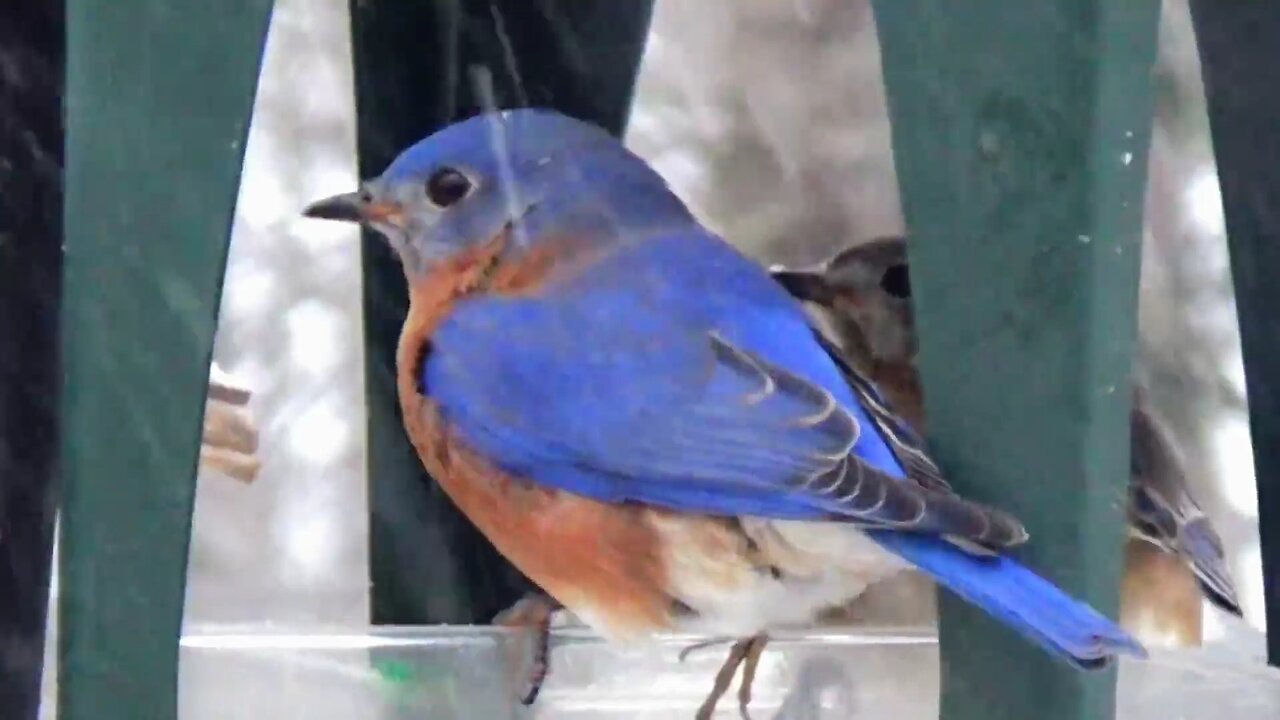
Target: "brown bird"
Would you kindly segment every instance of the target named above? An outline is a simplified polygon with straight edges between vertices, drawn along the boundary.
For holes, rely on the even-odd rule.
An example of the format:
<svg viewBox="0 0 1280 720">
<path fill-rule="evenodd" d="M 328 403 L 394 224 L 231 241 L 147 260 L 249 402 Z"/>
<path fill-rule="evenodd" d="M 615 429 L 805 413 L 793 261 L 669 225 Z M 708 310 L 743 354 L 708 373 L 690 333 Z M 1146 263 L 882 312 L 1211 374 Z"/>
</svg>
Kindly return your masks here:
<svg viewBox="0 0 1280 720">
<path fill-rule="evenodd" d="M 1242 614 L 1219 536 L 1189 490 L 1183 462 L 1170 435 L 1151 407 L 1144 388 L 1135 382 L 1131 421 L 1131 473 L 1127 513 L 1130 534 L 1126 543 L 1121 616 L 1122 625 L 1146 642 L 1177 645 L 1199 645 L 1202 640 L 1202 596 L 1229 614 Z M 894 410 L 921 432 L 925 423 L 924 397 L 916 365 L 917 344 L 905 237 L 884 237 L 848 248 L 817 268 L 802 270 L 773 267 L 774 277 L 798 298 L 817 305 L 841 345 L 884 392 Z"/>
<path fill-rule="evenodd" d="M 211 370 L 199 459 L 200 468 L 214 471 L 245 483 L 254 482 L 261 465 L 258 454 L 258 430 L 248 406 L 251 395 L 250 391 L 230 383 L 215 365 Z"/>
</svg>

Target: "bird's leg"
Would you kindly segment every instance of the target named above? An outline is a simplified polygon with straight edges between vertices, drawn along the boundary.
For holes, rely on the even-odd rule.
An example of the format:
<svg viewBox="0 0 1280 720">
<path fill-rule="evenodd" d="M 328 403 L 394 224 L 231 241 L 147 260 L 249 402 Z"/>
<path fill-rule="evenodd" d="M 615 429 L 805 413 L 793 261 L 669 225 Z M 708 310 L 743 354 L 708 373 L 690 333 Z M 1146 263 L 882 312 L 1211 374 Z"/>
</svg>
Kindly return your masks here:
<svg viewBox="0 0 1280 720">
<path fill-rule="evenodd" d="M 737 670 L 745 658 L 749 640 L 740 640 L 733 644 L 725 661 L 718 673 L 710 693 L 695 715 L 695 720 L 710 720 L 718 702 L 728 689 Z"/>
<path fill-rule="evenodd" d="M 761 656 L 768 642 L 768 637 L 762 634 L 749 639 L 746 655 L 743 661 L 743 669 L 739 692 L 739 708 L 741 716 L 745 719 L 749 719 L 748 707 L 752 698 L 752 689 Z"/>
<path fill-rule="evenodd" d="M 535 701 L 548 673 L 549 659 L 550 620 L 553 613 L 562 608 L 561 604 L 549 595 L 535 590 L 527 594 L 511 607 L 497 615 L 494 619 L 493 624 L 516 629 L 531 630 L 534 634 L 533 661 L 527 677 L 527 686 L 519 696 L 520 702 L 524 705 L 530 705 Z M 517 670 L 520 666 L 520 660 L 518 656 L 511 659 L 512 665 Z"/>
<path fill-rule="evenodd" d="M 747 707 L 751 699 L 751 688 L 756 672 L 760 656 L 767 642 L 767 637 L 762 634 L 746 639 L 737 641 L 733 644 L 725 661 L 718 673 L 710 693 L 695 715 L 695 720 L 710 720 L 720 699 L 727 691 L 738 668 L 743 666 L 743 676 L 739 694 L 739 707 L 743 718 L 749 718 Z M 681 660 L 691 651 L 722 642 L 722 640 L 713 640 L 697 644 L 681 653 Z"/>
</svg>

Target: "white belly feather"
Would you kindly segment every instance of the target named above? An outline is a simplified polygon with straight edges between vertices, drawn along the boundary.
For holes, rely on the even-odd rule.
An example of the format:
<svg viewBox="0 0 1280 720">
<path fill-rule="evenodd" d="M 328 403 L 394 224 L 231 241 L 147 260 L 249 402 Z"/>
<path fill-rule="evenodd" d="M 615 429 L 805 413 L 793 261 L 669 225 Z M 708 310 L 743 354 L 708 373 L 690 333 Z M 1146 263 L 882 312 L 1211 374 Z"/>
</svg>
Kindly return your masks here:
<svg viewBox="0 0 1280 720">
<path fill-rule="evenodd" d="M 809 625 L 821 611 L 850 602 L 871 585 L 911 566 L 884 550 L 858 529 L 844 524 L 742 518 L 737 524 L 678 515 L 651 516 L 652 525 L 662 537 L 670 592 L 694 611 L 680 621 L 678 631 L 717 636 L 747 637 L 768 630 Z"/>
</svg>

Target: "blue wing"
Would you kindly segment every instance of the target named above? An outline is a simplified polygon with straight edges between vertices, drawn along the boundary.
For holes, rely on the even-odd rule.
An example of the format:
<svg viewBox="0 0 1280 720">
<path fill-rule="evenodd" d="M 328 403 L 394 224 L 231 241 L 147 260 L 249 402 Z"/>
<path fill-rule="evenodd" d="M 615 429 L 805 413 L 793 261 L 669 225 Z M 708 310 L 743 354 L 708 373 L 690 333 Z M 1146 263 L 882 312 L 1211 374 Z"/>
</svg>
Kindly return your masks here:
<svg viewBox="0 0 1280 720">
<path fill-rule="evenodd" d="M 1012 517 L 965 500 L 946 489 L 907 480 L 882 415 L 870 416 L 857 397 L 873 401 L 849 381 L 818 341 L 801 308 L 757 266 L 712 236 L 692 230 L 620 246 L 584 273 L 544 288 L 535 298 L 483 297 L 465 301 L 437 332 L 423 371 L 424 387 L 467 441 L 505 468 L 538 483 L 612 502 L 632 501 L 700 513 L 798 519 L 841 519 L 870 527 L 912 530 L 993 547 L 1021 542 L 1026 533 Z"/>
</svg>

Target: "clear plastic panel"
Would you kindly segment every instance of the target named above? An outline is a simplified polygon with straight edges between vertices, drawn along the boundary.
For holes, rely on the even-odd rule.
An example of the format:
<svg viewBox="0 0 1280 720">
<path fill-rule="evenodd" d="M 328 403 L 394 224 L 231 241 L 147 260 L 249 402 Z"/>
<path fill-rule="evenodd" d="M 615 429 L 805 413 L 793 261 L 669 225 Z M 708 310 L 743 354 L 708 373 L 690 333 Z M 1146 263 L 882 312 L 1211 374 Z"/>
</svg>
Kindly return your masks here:
<svg viewBox="0 0 1280 720">
<path fill-rule="evenodd" d="M 677 654 L 691 639 L 674 637 L 652 644 L 616 649 L 575 628 L 557 632 L 553 640 L 552 670 L 540 698 L 531 709 L 514 703 L 515 668 L 528 645 L 521 636 L 490 628 L 383 628 L 365 633 L 286 632 L 231 628 L 194 632 L 183 639 L 180 720 L 332 719 L 375 718 L 390 720 L 515 719 L 691 718 L 707 692 L 726 650 L 719 646 L 696 652 L 682 663 Z M 938 657 L 936 638 L 923 632 L 865 632 L 796 635 L 777 639 L 763 655 L 751 706 L 752 718 L 800 720 L 925 719 L 937 717 Z M 1216 659 L 1215 653 L 1200 651 L 1157 652 L 1146 662 L 1123 662 L 1120 675 L 1119 717 L 1125 720 L 1171 720 L 1222 717 L 1245 720 L 1280 717 L 1280 672 L 1263 666 Z M 717 718 L 737 718 L 736 687 L 722 701 Z"/>
</svg>

